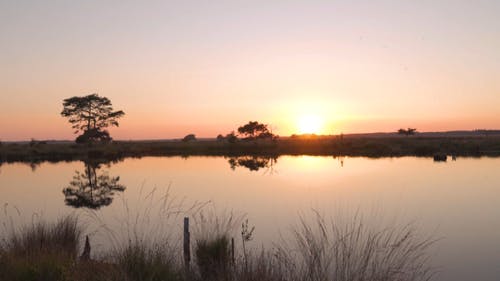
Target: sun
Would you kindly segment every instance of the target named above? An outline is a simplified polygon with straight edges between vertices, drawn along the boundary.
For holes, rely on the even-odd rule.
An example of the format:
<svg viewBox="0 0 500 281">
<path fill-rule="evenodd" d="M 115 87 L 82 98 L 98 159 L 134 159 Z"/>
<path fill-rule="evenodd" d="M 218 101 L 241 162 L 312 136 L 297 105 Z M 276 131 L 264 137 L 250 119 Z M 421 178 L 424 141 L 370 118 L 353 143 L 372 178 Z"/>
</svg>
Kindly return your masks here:
<svg viewBox="0 0 500 281">
<path fill-rule="evenodd" d="M 298 131 L 299 134 L 318 134 L 322 131 L 323 127 L 323 121 L 319 116 L 315 115 L 304 115 L 299 118 L 297 123 Z"/>
</svg>

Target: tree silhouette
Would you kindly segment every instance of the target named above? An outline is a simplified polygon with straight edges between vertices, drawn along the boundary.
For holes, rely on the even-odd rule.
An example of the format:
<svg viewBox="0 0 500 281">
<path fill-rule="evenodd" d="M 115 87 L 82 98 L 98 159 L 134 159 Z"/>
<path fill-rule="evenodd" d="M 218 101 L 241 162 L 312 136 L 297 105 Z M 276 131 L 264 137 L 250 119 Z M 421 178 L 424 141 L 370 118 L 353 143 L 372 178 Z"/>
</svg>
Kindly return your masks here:
<svg viewBox="0 0 500 281">
<path fill-rule="evenodd" d="M 182 140 L 184 142 L 196 141 L 196 137 L 195 134 L 189 134 L 185 136 Z"/>
<path fill-rule="evenodd" d="M 398 134 L 404 135 L 408 136 L 413 135 L 417 132 L 417 129 L 416 128 L 412 128 L 404 129 L 402 128 L 398 130 Z"/>
<path fill-rule="evenodd" d="M 261 139 L 269 138 L 273 138 L 274 135 L 269 131 L 268 126 L 269 125 L 259 123 L 256 121 L 249 121 L 247 124 L 242 126 L 238 128 L 238 133 L 243 135 L 245 140 L 250 140 L 258 138 Z"/>
<path fill-rule="evenodd" d="M 258 171 L 259 169 L 266 168 L 270 168 L 277 162 L 277 158 L 275 157 L 253 156 L 240 156 L 238 157 L 231 157 L 228 161 L 232 170 L 235 170 L 236 167 L 243 167 L 248 169 L 251 171 Z"/>
<path fill-rule="evenodd" d="M 225 139 L 230 143 L 236 143 L 238 141 L 238 137 L 236 135 L 234 131 L 230 132 L 230 133 L 226 135 Z"/>
<path fill-rule="evenodd" d="M 114 112 L 111 102 L 108 98 L 99 96 L 98 94 L 91 94 L 83 97 L 72 97 L 64 100 L 61 115 L 68 118 L 72 126 L 76 133 L 83 132 L 77 139 L 77 142 L 107 141 L 111 140 L 108 132 L 103 129 L 113 126 L 119 126 L 118 119 L 124 116 L 124 112 L 120 110 Z"/>
<path fill-rule="evenodd" d="M 63 189 L 63 193 L 65 196 L 65 201 L 66 205 L 78 208 L 83 207 L 91 209 L 99 209 L 103 206 L 107 206 L 111 204 L 113 200 L 113 196 L 115 192 L 122 192 L 127 188 L 119 183 L 120 177 L 110 177 L 106 170 L 99 174 L 100 165 L 95 163 L 85 163 L 85 172 L 76 171 L 74 176 L 68 187 Z"/>
</svg>

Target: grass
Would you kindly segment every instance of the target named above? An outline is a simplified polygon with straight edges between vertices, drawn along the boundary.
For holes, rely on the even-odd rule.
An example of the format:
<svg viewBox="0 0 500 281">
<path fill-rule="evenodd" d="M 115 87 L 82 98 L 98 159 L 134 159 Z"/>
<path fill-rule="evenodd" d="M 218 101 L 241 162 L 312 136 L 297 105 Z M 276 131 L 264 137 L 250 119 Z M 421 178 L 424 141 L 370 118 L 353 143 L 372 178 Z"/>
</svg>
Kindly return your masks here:
<svg viewBox="0 0 500 281">
<path fill-rule="evenodd" d="M 193 215 L 194 223 L 194 233 L 195 243 L 194 255 L 199 276 L 204 280 L 227 280 L 229 277 L 230 267 L 232 260 L 231 237 L 234 237 L 234 233 L 243 217 L 236 217 L 231 211 L 230 213 L 224 212 L 218 213 L 214 206 L 212 205 Z"/>
<path fill-rule="evenodd" d="M 199 213 L 195 215 L 194 235 L 195 239 L 193 246 L 195 262 L 187 271 L 182 262 L 182 253 L 179 248 L 172 247 L 169 241 L 139 239 L 124 241 L 117 247 L 89 261 L 78 258 L 83 230 L 75 216 L 63 217 L 55 223 L 40 221 L 3 235 L 0 250 L 0 280 L 27 281 L 84 281 L 119 281 L 174 281 L 178 280 L 191 281 L 205 280 L 222 281 L 283 281 L 287 280 L 308 281 L 410 281 L 430 280 L 433 276 L 432 268 L 429 264 L 429 251 L 434 241 L 419 234 L 414 226 L 390 226 L 382 228 L 370 227 L 358 215 L 344 223 L 329 222 L 317 214 L 311 219 L 301 218 L 299 224 L 292 228 L 288 238 L 276 243 L 276 248 L 242 254 L 238 249 L 233 262 L 230 242 L 241 219 L 231 214 Z"/>
<path fill-rule="evenodd" d="M 122 274 L 123 280 L 146 281 L 160 281 L 181 280 L 181 272 L 172 252 L 168 245 L 155 243 L 151 244 L 142 243 L 139 241 L 135 241 L 130 243 L 120 251 L 113 253 L 113 259 L 116 264 L 116 266 Z"/>
<path fill-rule="evenodd" d="M 404 137 L 393 136 L 381 137 L 365 137 L 353 136 L 339 137 L 331 137 L 289 138 L 282 138 L 276 141 L 240 141 L 236 143 L 230 143 L 211 140 L 202 140 L 189 142 L 175 141 L 118 141 L 107 144 L 97 144 L 91 145 L 68 143 L 47 143 L 43 142 L 27 143 L 5 143 L 0 146 L 0 162 L 27 162 L 36 163 L 42 161 L 102 160 L 104 162 L 115 161 L 127 157 L 160 156 L 185 156 L 196 155 L 221 156 L 261 155 L 265 156 L 294 155 L 332 155 L 377 157 L 398 156 L 432 156 L 437 153 L 461 156 L 500 156 L 500 136 L 477 136 L 459 137 L 455 136 L 439 137 L 423 137 L 418 136 Z"/>
<path fill-rule="evenodd" d="M 295 277 L 292 273 L 290 275 L 279 258 L 278 260 L 275 252 L 262 249 L 255 253 L 250 253 L 245 260 L 238 260 L 232 270 L 232 280 L 251 281 L 276 281 L 297 280 L 299 279 L 286 279 L 290 277 Z"/>
<path fill-rule="evenodd" d="M 291 273 L 293 280 L 324 281 L 371 281 L 376 280 L 393 281 L 405 281 L 430 280 L 434 273 L 428 262 L 429 257 L 428 250 L 435 241 L 428 237 L 421 237 L 412 225 L 408 225 L 401 227 L 392 226 L 379 229 L 365 225 L 363 220 L 357 216 L 346 224 L 325 221 L 323 217 L 317 215 L 313 223 L 302 219 L 299 226 L 295 227 L 292 232 L 293 237 L 291 245 L 286 243 L 281 246 L 278 251 L 279 261 L 287 268 L 293 268 Z"/>
<path fill-rule="evenodd" d="M 230 239 L 227 235 L 222 235 L 211 240 L 200 240 L 196 241 L 196 249 L 195 253 L 196 261 L 200 276 L 205 280 L 217 280 L 218 278 L 227 279 L 226 273 L 228 273 L 231 261 L 231 252 Z"/>
<path fill-rule="evenodd" d="M 42 220 L 35 221 L 30 225 L 26 226 L 19 230 L 12 230 L 8 236 L 3 241 L 2 249 L 16 255 L 35 255 L 39 253 L 50 252 L 62 253 L 70 257 L 75 257 L 79 248 L 79 241 L 81 240 L 82 230 L 78 223 L 77 218 L 73 216 L 68 216 L 60 219 L 55 223 L 48 223 Z"/>
<path fill-rule="evenodd" d="M 67 273 L 72 271 L 77 258 L 77 254 L 82 233 L 82 229 L 78 224 L 77 218 L 73 216 L 68 216 L 60 219 L 54 223 L 50 223 L 40 220 L 33 223 L 20 229 L 11 228 L 1 239 L 0 252 L 0 279 L 13 281 L 18 280 L 56 281 L 61 280 L 66 280 Z"/>
</svg>

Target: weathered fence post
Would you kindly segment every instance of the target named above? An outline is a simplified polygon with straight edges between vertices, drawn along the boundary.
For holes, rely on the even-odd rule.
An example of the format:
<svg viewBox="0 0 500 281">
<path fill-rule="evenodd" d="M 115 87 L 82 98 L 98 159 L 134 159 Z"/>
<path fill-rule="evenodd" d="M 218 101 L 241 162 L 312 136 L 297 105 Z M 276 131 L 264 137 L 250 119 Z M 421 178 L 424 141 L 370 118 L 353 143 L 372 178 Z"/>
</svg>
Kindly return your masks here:
<svg viewBox="0 0 500 281">
<path fill-rule="evenodd" d="M 190 269 L 189 268 L 190 263 L 191 259 L 190 246 L 190 240 L 189 223 L 189 219 L 190 218 L 186 217 L 184 219 L 184 242 L 183 246 L 184 250 L 184 262 L 186 270 Z"/>
<path fill-rule="evenodd" d="M 232 264 L 235 265 L 235 251 L 234 238 L 235 237 L 231 238 L 231 256 Z"/>
<path fill-rule="evenodd" d="M 90 260 L 90 254 L 91 248 L 88 235 L 86 235 L 86 239 L 84 249 L 80 258 L 81 260 L 86 261 Z"/>
</svg>

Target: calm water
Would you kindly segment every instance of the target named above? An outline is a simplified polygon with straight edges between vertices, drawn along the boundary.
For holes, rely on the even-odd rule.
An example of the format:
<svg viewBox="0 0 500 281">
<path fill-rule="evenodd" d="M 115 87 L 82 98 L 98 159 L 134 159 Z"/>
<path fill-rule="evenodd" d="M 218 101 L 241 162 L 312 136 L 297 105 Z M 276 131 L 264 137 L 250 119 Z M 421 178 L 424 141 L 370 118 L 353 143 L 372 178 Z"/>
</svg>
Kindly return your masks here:
<svg viewBox="0 0 500 281">
<path fill-rule="evenodd" d="M 109 165 L 85 164 L 81 162 L 61 163 L 32 166 L 24 164 L 5 164 L 0 167 L 0 203 L 5 204 L 3 219 L 12 218 L 16 224 L 29 221 L 34 213 L 50 219 L 71 212 L 87 215 L 94 209 L 105 225 L 115 225 L 127 209 L 145 210 L 151 197 L 159 198 L 170 187 L 169 195 L 184 206 L 210 201 L 219 210 L 232 210 L 237 214 L 245 214 L 256 228 L 254 244 L 259 245 L 276 241 L 280 233 L 286 231 L 290 225 L 297 222 L 298 215 L 314 209 L 328 216 L 337 212 L 371 214 L 403 222 L 416 221 L 422 232 L 442 239 L 436 244 L 433 262 L 442 269 L 436 280 L 500 280 L 500 158 L 462 158 L 444 163 L 435 163 L 429 158 L 386 158 L 380 159 L 316 157 L 302 156 L 267 159 L 209 157 L 167 157 L 132 159 Z M 93 185 L 99 187 L 91 192 L 79 192 L 90 181 Z M 154 189 L 154 196 L 147 196 Z M 159 219 L 150 214 L 152 220 Z"/>
</svg>

